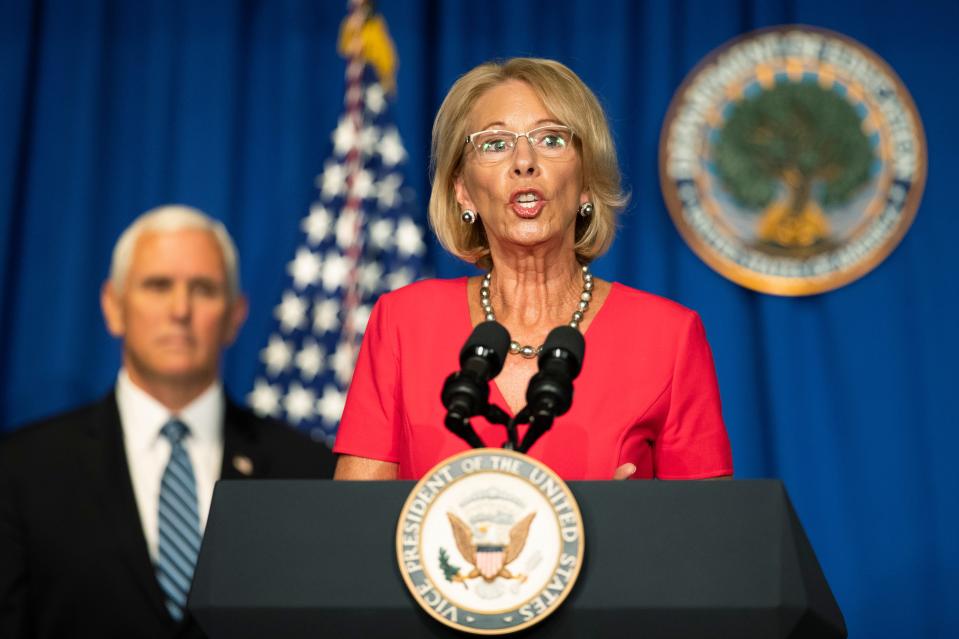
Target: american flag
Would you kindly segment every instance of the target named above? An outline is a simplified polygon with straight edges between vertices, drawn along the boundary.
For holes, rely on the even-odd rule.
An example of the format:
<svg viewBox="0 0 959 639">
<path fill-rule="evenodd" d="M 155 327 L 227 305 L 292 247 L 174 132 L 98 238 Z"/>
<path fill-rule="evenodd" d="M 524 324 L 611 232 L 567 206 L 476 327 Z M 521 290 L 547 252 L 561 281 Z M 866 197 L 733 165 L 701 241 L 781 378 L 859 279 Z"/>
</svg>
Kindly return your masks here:
<svg viewBox="0 0 959 639">
<path fill-rule="evenodd" d="M 412 216 L 413 196 L 402 175 L 407 155 L 390 113 L 395 57 L 382 17 L 373 14 L 369 3 L 353 0 L 341 34 L 340 50 L 347 58 L 345 108 L 332 135 L 332 151 L 315 183 L 319 194 L 300 224 L 302 231 L 293 259 L 286 265 L 289 281 L 274 312 L 276 324 L 260 354 L 260 368 L 247 401 L 256 413 L 282 418 L 332 447 L 359 347 L 374 302 L 381 293 L 403 286 L 421 277 L 426 249 L 422 229 Z"/>
</svg>

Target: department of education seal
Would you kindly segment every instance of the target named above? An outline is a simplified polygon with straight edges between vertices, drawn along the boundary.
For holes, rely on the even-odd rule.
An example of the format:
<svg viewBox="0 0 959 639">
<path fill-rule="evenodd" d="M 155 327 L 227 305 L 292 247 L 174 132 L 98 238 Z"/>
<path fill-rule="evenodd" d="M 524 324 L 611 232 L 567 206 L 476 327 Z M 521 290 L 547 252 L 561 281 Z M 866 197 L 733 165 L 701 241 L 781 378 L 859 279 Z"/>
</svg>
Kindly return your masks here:
<svg viewBox="0 0 959 639">
<path fill-rule="evenodd" d="M 434 618 L 451 627 L 477 634 L 504 634 L 517 631 L 541 621 L 558 608 L 572 590 L 584 557 L 584 529 L 578 506 L 568 487 L 551 469 L 533 458 L 511 451 L 487 448 L 470 450 L 440 462 L 417 483 L 401 511 L 395 537 L 399 569 L 415 601 Z"/>
<path fill-rule="evenodd" d="M 926 147 L 921 121 L 908 91 L 889 66 L 873 52 L 839 33 L 803 26 L 783 26 L 750 33 L 715 50 L 691 72 L 673 98 L 663 128 L 660 145 L 660 182 L 670 214 L 686 242 L 712 268 L 737 283 L 758 291 L 781 295 L 808 295 L 834 289 L 861 277 L 881 262 L 903 238 L 914 217 L 924 188 L 926 173 Z"/>
</svg>

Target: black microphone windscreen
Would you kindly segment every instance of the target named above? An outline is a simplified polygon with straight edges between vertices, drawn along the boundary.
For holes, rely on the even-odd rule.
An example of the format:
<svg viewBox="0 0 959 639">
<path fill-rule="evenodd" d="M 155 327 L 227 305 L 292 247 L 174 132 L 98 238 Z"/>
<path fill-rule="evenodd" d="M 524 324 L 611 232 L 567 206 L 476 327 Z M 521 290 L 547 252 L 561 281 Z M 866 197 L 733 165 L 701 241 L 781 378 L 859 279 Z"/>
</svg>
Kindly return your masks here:
<svg viewBox="0 0 959 639">
<path fill-rule="evenodd" d="M 465 357 L 475 354 L 478 347 L 489 350 L 483 356 L 492 364 L 491 377 L 494 377 L 501 371 L 509 350 L 510 337 L 508 332 L 502 325 L 495 321 L 484 321 L 476 326 L 469 337 L 461 352 L 461 365 Z"/>
<path fill-rule="evenodd" d="M 566 351 L 575 362 L 575 369 L 572 376 L 578 375 L 582 364 L 585 351 L 585 341 L 582 335 L 578 330 L 566 325 L 563 325 L 553 329 L 546 337 L 540 357 L 540 362 L 545 357 L 550 357 L 552 352 L 558 349 Z"/>
</svg>

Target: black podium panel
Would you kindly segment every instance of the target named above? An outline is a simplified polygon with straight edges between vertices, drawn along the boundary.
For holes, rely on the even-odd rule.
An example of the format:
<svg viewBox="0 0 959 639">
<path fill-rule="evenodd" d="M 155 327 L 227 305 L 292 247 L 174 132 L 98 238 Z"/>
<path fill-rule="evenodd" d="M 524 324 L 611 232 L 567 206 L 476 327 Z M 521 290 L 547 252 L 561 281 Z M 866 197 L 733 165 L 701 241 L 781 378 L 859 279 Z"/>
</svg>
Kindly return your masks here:
<svg viewBox="0 0 959 639">
<path fill-rule="evenodd" d="M 781 483 L 769 480 L 701 482 L 571 482 L 587 527 L 584 565 L 573 592 L 561 608 L 540 624 L 517 634 L 523 637 L 624 637 L 661 638 L 846 637 L 841 614 Z M 396 565 L 394 536 L 399 512 L 414 482 L 250 481 L 218 482 L 188 605 L 211 638 L 276 637 L 463 637 L 422 612 L 408 593 Z"/>
</svg>

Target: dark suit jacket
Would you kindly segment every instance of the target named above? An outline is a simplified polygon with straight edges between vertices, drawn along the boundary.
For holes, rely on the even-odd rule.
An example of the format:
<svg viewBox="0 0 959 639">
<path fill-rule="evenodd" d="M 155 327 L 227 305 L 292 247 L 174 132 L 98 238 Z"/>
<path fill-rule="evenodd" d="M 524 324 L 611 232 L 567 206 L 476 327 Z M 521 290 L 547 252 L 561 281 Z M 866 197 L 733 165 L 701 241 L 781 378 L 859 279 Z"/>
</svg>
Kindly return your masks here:
<svg viewBox="0 0 959 639">
<path fill-rule="evenodd" d="M 166 611 L 143 533 L 127 464 L 116 402 L 112 392 L 100 402 L 15 431 L 0 443 L 0 636 L 4 639 L 70 637 L 93 637 L 135 639 L 204 637 L 192 618 L 176 624 Z M 331 478 L 335 459 L 327 448 L 277 421 L 260 418 L 227 400 L 225 413 L 222 479 L 244 478 L 243 469 L 253 478 Z"/>
</svg>

